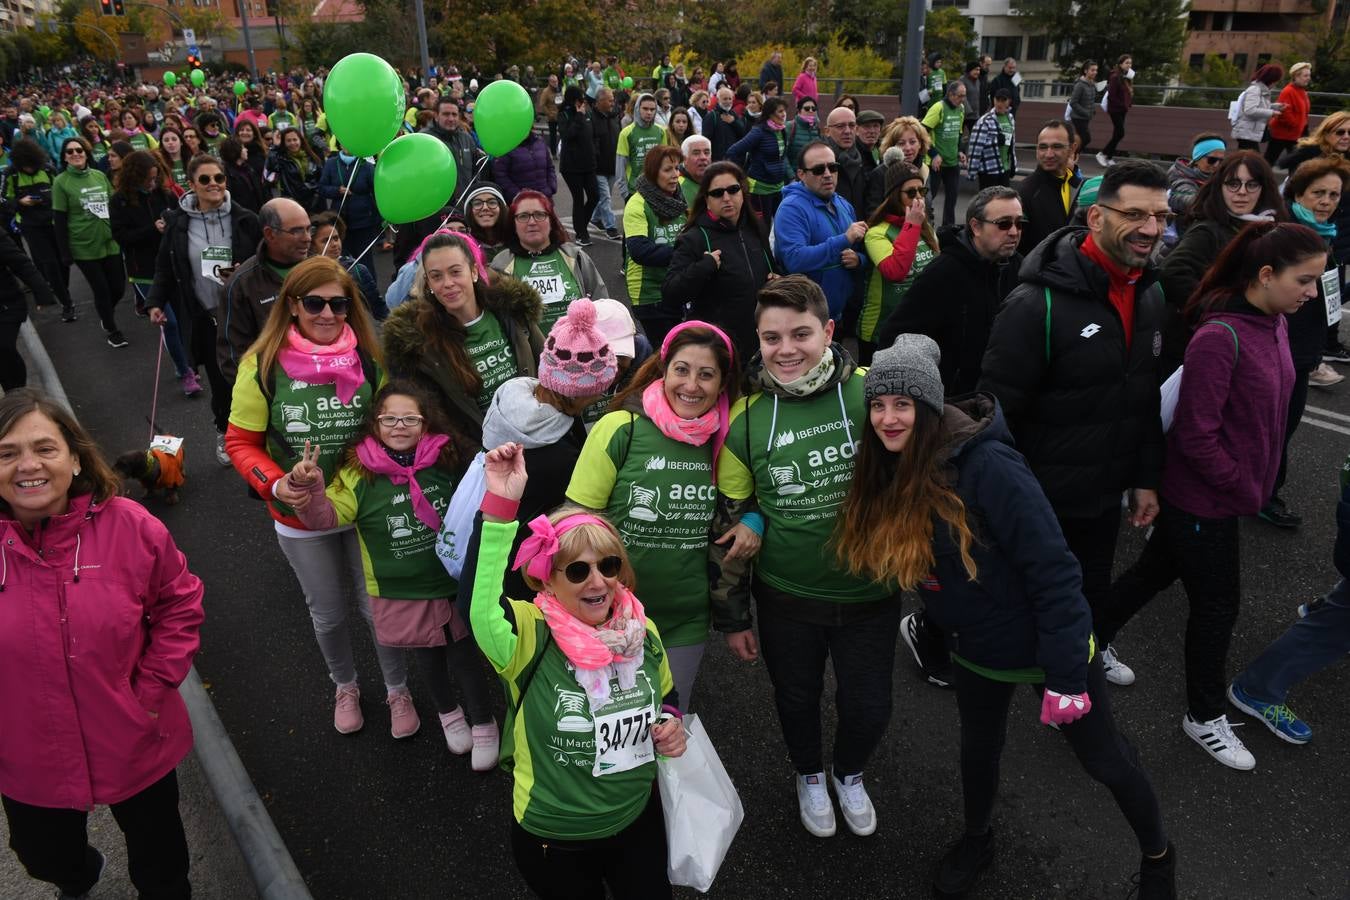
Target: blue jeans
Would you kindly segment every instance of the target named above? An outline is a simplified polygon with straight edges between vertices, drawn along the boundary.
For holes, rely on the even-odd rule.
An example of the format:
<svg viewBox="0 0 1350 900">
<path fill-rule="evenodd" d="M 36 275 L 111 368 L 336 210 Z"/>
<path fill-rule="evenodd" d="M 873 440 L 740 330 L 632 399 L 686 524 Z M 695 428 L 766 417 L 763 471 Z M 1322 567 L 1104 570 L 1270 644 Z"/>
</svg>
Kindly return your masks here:
<svg viewBox="0 0 1350 900">
<path fill-rule="evenodd" d="M 1256 699 L 1268 703 L 1284 704 L 1291 687 L 1317 671 L 1337 661 L 1350 652 L 1350 582 L 1342 578 L 1323 599 L 1309 605 L 1307 616 L 1296 621 L 1261 653 L 1235 680 L 1239 688 Z"/>
<path fill-rule="evenodd" d="M 176 317 L 171 305 L 167 304 L 162 308 L 167 319 L 163 327 L 164 341 L 174 366 L 177 377 L 181 378 L 191 370 L 182 344 L 181 337 Z M 133 281 L 131 285 L 136 294 L 138 302 L 143 304 L 150 292 L 151 285 L 139 282 Z"/>
<path fill-rule="evenodd" d="M 611 181 L 609 177 L 600 173 L 596 177 L 598 202 L 590 223 L 599 225 L 607 230 L 616 228 L 616 220 L 611 204 Z"/>
</svg>

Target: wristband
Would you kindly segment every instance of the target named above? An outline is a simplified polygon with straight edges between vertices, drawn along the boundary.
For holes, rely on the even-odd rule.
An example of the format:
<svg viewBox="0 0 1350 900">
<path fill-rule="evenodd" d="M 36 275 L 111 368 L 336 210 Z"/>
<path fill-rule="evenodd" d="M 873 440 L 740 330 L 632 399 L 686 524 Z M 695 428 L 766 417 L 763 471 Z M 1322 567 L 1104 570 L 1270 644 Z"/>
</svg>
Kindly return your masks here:
<svg viewBox="0 0 1350 900">
<path fill-rule="evenodd" d="M 485 493 L 479 509 L 486 515 L 505 520 L 514 520 L 518 514 L 519 506 L 519 500 L 512 500 L 490 492 Z"/>
<path fill-rule="evenodd" d="M 676 707 L 667 704 L 663 704 L 661 708 L 662 713 L 672 716 L 677 719 L 682 720 L 684 716 Z"/>
<path fill-rule="evenodd" d="M 738 523 L 745 526 L 756 533 L 759 537 L 763 538 L 764 528 L 764 519 L 761 513 L 754 511 L 743 514 Z"/>
</svg>

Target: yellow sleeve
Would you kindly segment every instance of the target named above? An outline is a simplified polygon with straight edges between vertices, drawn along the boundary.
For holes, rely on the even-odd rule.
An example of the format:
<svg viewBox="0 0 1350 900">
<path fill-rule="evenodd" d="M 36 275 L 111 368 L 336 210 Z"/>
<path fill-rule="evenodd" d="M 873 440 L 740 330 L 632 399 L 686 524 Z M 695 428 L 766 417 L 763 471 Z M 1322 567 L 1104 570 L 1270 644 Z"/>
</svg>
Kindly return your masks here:
<svg viewBox="0 0 1350 900">
<path fill-rule="evenodd" d="M 934 103 L 922 120 L 922 124 L 931 132 L 940 124 L 942 113 L 942 101 L 940 97 L 938 102 Z"/>
<path fill-rule="evenodd" d="M 239 428 L 254 432 L 266 432 L 270 417 L 270 407 L 259 385 L 257 375 L 258 358 L 256 354 L 250 354 L 242 359 L 239 365 L 232 393 L 229 422 Z"/>
<path fill-rule="evenodd" d="M 593 427 L 588 436 L 574 468 L 571 480 L 566 491 L 567 498 L 583 506 L 601 511 L 607 507 L 617 478 L 617 467 L 611 446 L 617 433 L 620 440 L 626 440 L 626 435 L 620 434 L 622 428 L 630 423 L 632 414 L 622 411 L 607 413 Z"/>
<path fill-rule="evenodd" d="M 634 126 L 631 124 L 624 127 L 619 134 L 616 153 L 618 156 L 629 157 L 629 136 Z"/>
<path fill-rule="evenodd" d="M 361 474 L 351 466 L 344 466 L 337 473 L 326 489 L 326 496 L 333 506 L 339 524 L 346 525 L 355 521 L 358 510 L 358 502 L 357 489 L 362 478 Z"/>
<path fill-rule="evenodd" d="M 737 419 L 743 419 L 748 406 L 762 394 L 756 394 L 737 401 L 730 412 L 728 439 L 721 449 L 717 462 L 718 490 L 733 500 L 744 500 L 752 496 L 755 490 L 754 475 L 746 463 L 733 450 L 733 443 L 739 450 L 747 446 L 746 437 L 749 423 L 744 423 L 737 429 Z"/>
<path fill-rule="evenodd" d="M 623 218 L 623 232 L 625 237 L 642 236 L 649 236 L 648 222 L 646 212 L 646 203 L 641 194 L 635 192 L 625 204 Z"/>
<path fill-rule="evenodd" d="M 887 237 L 888 223 L 883 222 L 868 229 L 865 234 L 864 245 L 868 256 L 873 265 L 877 266 L 893 254 L 893 242 Z"/>
<path fill-rule="evenodd" d="M 674 690 L 673 676 L 669 667 L 667 653 L 662 653 L 659 668 L 660 695 L 663 699 Z M 652 619 L 648 618 L 646 622 L 647 631 L 664 650 L 664 645 L 656 625 Z M 678 698 L 687 706 L 689 698 Z"/>
</svg>

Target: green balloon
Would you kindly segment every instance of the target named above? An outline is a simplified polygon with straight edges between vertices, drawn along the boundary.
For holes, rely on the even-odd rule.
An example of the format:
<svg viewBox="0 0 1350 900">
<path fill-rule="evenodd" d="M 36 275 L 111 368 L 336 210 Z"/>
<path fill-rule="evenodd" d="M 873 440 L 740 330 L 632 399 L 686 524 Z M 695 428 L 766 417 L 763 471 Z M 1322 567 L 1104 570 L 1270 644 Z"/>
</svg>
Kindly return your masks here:
<svg viewBox="0 0 1350 900">
<path fill-rule="evenodd" d="M 50 106 L 46 105 L 40 105 L 39 108 L 39 112 L 45 117 L 51 115 L 51 110 Z"/>
<path fill-rule="evenodd" d="M 194 87 L 202 87 L 206 81 L 206 76 L 205 72 L 199 69 L 193 69 L 190 74 L 190 81 Z"/>
<path fill-rule="evenodd" d="M 634 85 L 634 79 L 630 76 L 625 76 L 622 81 L 622 87 L 626 90 L 631 90 Z"/>
<path fill-rule="evenodd" d="M 474 119 L 476 131 L 483 148 L 488 154 L 497 157 L 504 156 L 519 145 L 528 135 L 534 122 L 534 107 L 526 90 L 519 83 L 503 79 L 489 84 L 477 97 Z"/>
<path fill-rule="evenodd" d="M 172 71 L 166 71 L 163 75 L 163 81 L 166 86 L 173 87 L 177 82 L 177 76 Z"/>
<path fill-rule="evenodd" d="M 359 52 L 347 55 L 333 67 L 323 86 L 323 105 L 331 131 L 350 153 L 357 156 L 378 155 L 400 132 L 406 107 L 403 80 L 388 62 L 372 54 Z"/>
<path fill-rule="evenodd" d="M 247 84 L 241 80 L 236 80 L 233 86 L 233 91 L 236 96 L 243 96 L 248 90 Z"/>
<path fill-rule="evenodd" d="M 430 134 L 416 133 L 402 136 L 388 144 L 378 158 L 374 174 L 374 192 L 379 211 L 385 220 L 394 224 L 413 222 L 433 215 L 448 202 L 456 186 L 457 170 L 454 158 L 445 144 Z"/>
</svg>

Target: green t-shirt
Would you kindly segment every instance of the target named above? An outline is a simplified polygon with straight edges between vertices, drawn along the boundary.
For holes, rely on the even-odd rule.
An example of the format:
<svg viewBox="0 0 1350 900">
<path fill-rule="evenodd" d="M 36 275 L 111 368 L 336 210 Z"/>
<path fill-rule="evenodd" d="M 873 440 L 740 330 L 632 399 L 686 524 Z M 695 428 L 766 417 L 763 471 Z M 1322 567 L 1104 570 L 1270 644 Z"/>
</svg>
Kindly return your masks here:
<svg viewBox="0 0 1350 900">
<path fill-rule="evenodd" d="M 637 594 L 669 646 L 687 646 L 705 642 L 710 624 L 708 544 L 718 491 L 712 480 L 712 441 L 697 447 L 666 437 L 647 417 L 624 411 L 607 413 L 589 433 L 567 489 L 567 498 L 589 508 L 602 510 L 622 538 L 638 582 Z"/>
<path fill-rule="evenodd" d="M 964 118 L 964 106 L 952 107 L 944 99 L 935 102 L 924 117 L 923 123 L 933 137 L 934 153 L 942 158 L 943 165 L 959 165 L 959 144 Z"/>
<path fill-rule="evenodd" d="M 189 183 L 185 167 L 181 160 L 176 159 L 172 161 L 172 176 L 175 183 L 186 191 L 189 187 Z"/>
<path fill-rule="evenodd" d="M 112 190 L 107 178 L 102 172 L 90 167 L 83 170 L 69 168 L 57 176 L 53 183 L 52 194 L 52 211 L 66 213 L 69 244 L 72 260 L 94 260 L 118 255 L 121 249 L 112 236 L 110 225 L 109 203 Z"/>
<path fill-rule="evenodd" d="M 612 836 L 630 825 L 646 808 L 656 771 L 654 753 L 626 756 L 627 765 L 612 765 L 628 751 L 643 751 L 663 699 L 674 687 L 659 631 L 649 616 L 643 659 L 633 689 L 625 691 L 611 678 L 611 701 L 594 713 L 558 643 L 550 637 L 541 611 L 532 603 L 509 600 L 510 620 L 500 603 L 502 583 L 517 523 L 484 522 L 472 593 L 471 622 L 475 639 L 502 679 L 507 695 L 507 714 L 502 732 L 501 757 L 503 768 L 513 774 L 513 809 L 516 820 L 532 835 L 561 840 L 585 840 Z M 602 738 L 597 751 L 597 730 Z"/>
<path fill-rule="evenodd" d="M 581 297 L 581 288 L 570 266 L 559 249 L 537 256 L 515 256 L 511 275 L 528 283 L 539 293 L 544 306 L 539 329 L 546 335 L 555 322 L 565 314 L 568 304 Z"/>
<path fill-rule="evenodd" d="M 840 389 L 832 388 L 807 399 L 781 398 L 760 392 L 738 401 L 731 411 L 730 433 L 718 459 L 718 488 L 733 500 L 756 496 L 766 523 L 756 567 L 756 575 L 772 587 L 793 595 L 837 602 L 857 602 L 884 598 L 893 592 L 885 586 L 844 572 L 831 547 L 836 518 L 851 484 L 856 456 L 864 429 L 869 427 L 863 389 L 865 369 L 858 368 Z"/>
<path fill-rule="evenodd" d="M 864 246 L 873 265 L 868 272 L 868 280 L 863 309 L 859 318 L 859 338 L 864 341 L 873 342 L 878 329 L 892 313 L 918 276 L 937 255 L 927 242 L 920 238 L 910 270 L 901 281 L 895 282 L 885 279 L 879 269 L 880 262 L 891 255 L 894 243 L 901 230 L 900 226 L 882 222 L 866 231 Z"/>
<path fill-rule="evenodd" d="M 659 220 L 640 193 L 635 192 L 625 204 L 623 220 L 624 237 L 645 236 L 651 238 L 658 246 L 673 246 L 684 226 L 685 220 L 682 216 L 663 222 Z M 640 264 L 630 256 L 625 264 L 625 276 L 630 302 L 635 306 L 659 303 L 662 298 L 662 287 L 668 268 Z"/>
<path fill-rule="evenodd" d="M 480 411 L 487 409 L 496 390 L 501 384 L 519 374 L 515 354 L 496 315 L 486 309 L 479 317 L 466 326 L 467 337 L 465 347 L 482 381 L 482 387 L 477 396 L 477 401 Z"/>
<path fill-rule="evenodd" d="M 679 178 L 680 189 L 685 198 L 687 206 L 692 207 L 700 187 L 700 183 L 696 180 L 682 175 Z"/>
<path fill-rule="evenodd" d="M 274 131 L 280 128 L 295 127 L 297 122 L 295 115 L 288 111 L 275 111 L 268 116 L 269 125 Z"/>
<path fill-rule="evenodd" d="M 1011 168 L 1010 161 L 1010 151 L 1013 141 L 1013 122 L 1011 116 L 1007 114 L 996 114 L 995 117 L 1001 133 L 999 152 L 1001 168 L 1003 172 L 1009 172 Z"/>
<path fill-rule="evenodd" d="M 158 141 L 153 137 L 141 131 L 137 131 L 126 138 L 129 144 L 136 150 L 155 150 L 158 146 Z"/>
<path fill-rule="evenodd" d="M 626 179 L 628 190 L 630 194 L 636 190 L 636 178 L 642 173 L 645 156 L 650 149 L 665 142 L 665 129 L 661 126 L 654 124 L 646 128 L 639 126 L 637 122 L 633 122 L 623 128 L 619 133 L 616 155 L 627 158 Z"/>
<path fill-rule="evenodd" d="M 456 597 L 457 587 L 436 553 L 437 532 L 420 521 L 414 513 L 408 485 L 395 485 L 387 476 L 375 475 L 370 478 L 354 466 L 344 466 L 329 485 L 326 494 L 335 507 L 339 522 L 355 524 L 360 546 L 367 593 L 372 596 L 397 600 L 424 600 Z M 416 478 L 424 495 L 441 515 L 445 514 L 456 486 L 453 474 L 436 466 L 418 471 Z"/>
</svg>

